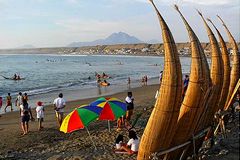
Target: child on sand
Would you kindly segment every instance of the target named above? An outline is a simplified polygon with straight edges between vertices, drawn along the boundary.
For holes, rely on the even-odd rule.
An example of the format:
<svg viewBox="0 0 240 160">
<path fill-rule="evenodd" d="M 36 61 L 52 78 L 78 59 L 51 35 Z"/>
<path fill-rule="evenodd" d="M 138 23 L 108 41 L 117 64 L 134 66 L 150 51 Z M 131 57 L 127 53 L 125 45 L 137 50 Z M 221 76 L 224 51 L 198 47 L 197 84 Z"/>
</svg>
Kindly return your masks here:
<svg viewBox="0 0 240 160">
<path fill-rule="evenodd" d="M 39 125 L 38 128 L 39 132 L 43 127 L 42 124 L 44 116 L 44 106 L 43 106 L 41 101 L 39 101 L 38 103 L 37 101 L 36 113 Z"/>
</svg>

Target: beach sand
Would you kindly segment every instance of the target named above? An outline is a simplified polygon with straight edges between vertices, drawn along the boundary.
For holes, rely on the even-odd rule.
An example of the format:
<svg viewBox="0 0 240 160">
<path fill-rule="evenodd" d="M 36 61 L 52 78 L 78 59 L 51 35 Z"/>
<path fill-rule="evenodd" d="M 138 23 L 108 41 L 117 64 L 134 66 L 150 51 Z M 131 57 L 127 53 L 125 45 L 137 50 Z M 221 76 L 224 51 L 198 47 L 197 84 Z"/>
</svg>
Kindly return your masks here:
<svg viewBox="0 0 240 160">
<path fill-rule="evenodd" d="M 64 159 L 69 160 L 114 160 L 129 160 L 136 159 L 136 155 L 121 154 L 117 154 L 113 152 L 115 137 L 120 133 L 124 135 L 124 141 L 128 142 L 127 130 L 125 129 L 119 132 L 116 131 L 116 121 L 111 122 L 111 132 L 108 131 L 107 125 L 107 121 L 99 121 L 93 122 L 89 125 L 88 129 L 94 142 L 95 142 L 98 150 L 95 150 L 90 138 L 87 133 L 86 129 L 82 129 L 69 134 L 65 134 L 59 131 L 57 125 L 55 118 L 55 114 L 52 106 L 47 106 L 45 112 L 45 116 L 43 124 L 44 128 L 41 132 L 37 130 L 38 124 L 37 122 L 30 122 L 30 130 L 29 135 L 21 136 L 22 131 L 20 127 L 19 112 L 13 112 L 0 116 L 0 159 L 45 159 L 60 160 Z M 152 85 L 132 89 L 131 90 L 135 99 L 135 107 L 133 121 L 138 113 L 143 113 L 136 125 L 135 130 L 140 138 L 142 134 L 147 121 L 155 102 L 155 92 L 159 89 L 159 85 Z M 239 155 L 239 143 L 237 143 L 231 151 L 230 149 L 228 154 L 223 154 L 216 157 L 215 155 L 218 155 L 218 152 L 205 152 L 209 155 L 205 159 L 238 159 Z M 228 127 L 229 140 L 227 139 L 223 142 L 227 147 L 229 143 L 235 142 L 239 140 L 238 133 L 238 126 L 236 130 L 236 125 Z M 74 108 L 83 104 L 87 104 L 95 100 L 97 98 L 86 99 L 68 102 L 65 112 L 68 113 L 74 109 Z M 116 93 L 108 97 L 115 97 L 124 100 L 126 96 L 126 92 Z M 35 111 L 33 109 L 34 117 L 36 117 Z M 237 124 L 239 121 L 237 117 Z"/>
</svg>

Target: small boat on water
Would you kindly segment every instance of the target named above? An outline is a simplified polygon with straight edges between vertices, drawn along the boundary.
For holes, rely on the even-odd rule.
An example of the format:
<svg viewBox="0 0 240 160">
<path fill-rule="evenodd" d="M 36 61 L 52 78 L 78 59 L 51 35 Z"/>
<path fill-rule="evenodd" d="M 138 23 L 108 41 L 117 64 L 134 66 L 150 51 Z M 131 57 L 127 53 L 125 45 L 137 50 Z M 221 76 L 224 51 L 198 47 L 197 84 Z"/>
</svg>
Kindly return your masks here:
<svg viewBox="0 0 240 160">
<path fill-rule="evenodd" d="M 5 79 L 10 80 L 18 81 L 19 80 L 25 80 L 25 78 L 16 78 L 18 79 L 11 77 L 6 77 L 2 75 L 0 75 L 1 76 Z"/>
</svg>

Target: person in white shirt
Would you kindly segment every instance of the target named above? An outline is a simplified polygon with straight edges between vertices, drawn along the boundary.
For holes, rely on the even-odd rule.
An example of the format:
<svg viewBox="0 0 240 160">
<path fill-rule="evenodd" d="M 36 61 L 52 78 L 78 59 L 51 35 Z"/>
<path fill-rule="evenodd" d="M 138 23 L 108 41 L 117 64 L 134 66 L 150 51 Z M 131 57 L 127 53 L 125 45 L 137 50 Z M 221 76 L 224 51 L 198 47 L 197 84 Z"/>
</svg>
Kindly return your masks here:
<svg viewBox="0 0 240 160">
<path fill-rule="evenodd" d="M 131 130 L 129 132 L 129 140 L 126 146 L 121 146 L 121 150 L 123 150 L 129 153 L 130 154 L 134 154 L 138 152 L 139 145 L 139 141 L 140 142 L 138 137 L 137 136 L 135 131 Z"/>
<path fill-rule="evenodd" d="M 17 98 L 15 102 L 15 104 L 17 107 L 21 107 L 19 106 L 23 104 L 23 96 L 21 92 L 19 92 L 19 96 L 18 94 Z"/>
<path fill-rule="evenodd" d="M 56 112 L 57 121 L 59 125 L 59 127 L 61 126 L 63 119 L 64 113 L 64 109 L 66 105 L 66 103 L 64 99 L 63 100 L 63 95 L 61 92 L 58 97 L 58 98 L 55 99 L 53 103 L 55 112 Z"/>
<path fill-rule="evenodd" d="M 44 116 L 44 106 L 43 106 L 41 101 L 39 101 L 38 103 L 37 101 L 36 113 L 39 125 L 38 128 L 39 132 L 43 127 L 42 124 Z"/>
<path fill-rule="evenodd" d="M 126 116 L 126 120 L 129 121 L 131 120 L 131 116 L 133 115 L 134 103 L 133 104 L 134 99 L 132 95 L 132 92 L 128 92 L 127 95 L 126 99 L 125 100 L 127 107 Z"/>
</svg>

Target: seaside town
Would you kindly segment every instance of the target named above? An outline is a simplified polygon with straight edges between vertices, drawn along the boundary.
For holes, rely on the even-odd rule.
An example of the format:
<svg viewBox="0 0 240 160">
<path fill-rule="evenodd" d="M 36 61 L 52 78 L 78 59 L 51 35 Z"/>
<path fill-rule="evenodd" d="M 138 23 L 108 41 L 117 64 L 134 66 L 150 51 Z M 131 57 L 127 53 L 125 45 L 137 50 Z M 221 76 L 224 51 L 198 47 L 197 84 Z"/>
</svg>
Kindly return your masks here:
<svg viewBox="0 0 240 160">
<path fill-rule="evenodd" d="M 48 48 L 42 48 L 22 49 L 18 49 L 10 50 L 12 49 L 4 50 L 0 50 L 0 54 L 3 53 L 16 53 L 14 54 L 22 53 L 26 53 L 30 54 L 34 53 L 43 54 L 56 54 L 83 55 L 129 55 L 142 56 L 140 55 L 149 56 L 163 56 L 164 54 L 164 48 L 163 44 L 118 44 L 114 45 L 99 45 L 95 46 L 75 47 L 70 47 Z M 191 54 L 191 47 L 189 43 L 176 43 L 177 49 L 178 47 L 178 52 L 180 56 L 190 56 Z M 210 43 L 201 43 L 204 50 L 205 55 L 210 58 L 211 52 L 211 48 Z M 232 49 L 229 43 L 225 43 L 228 47 L 228 51 L 231 56 L 232 54 Z M 240 43 L 238 41 L 238 47 L 240 47 Z"/>
</svg>

